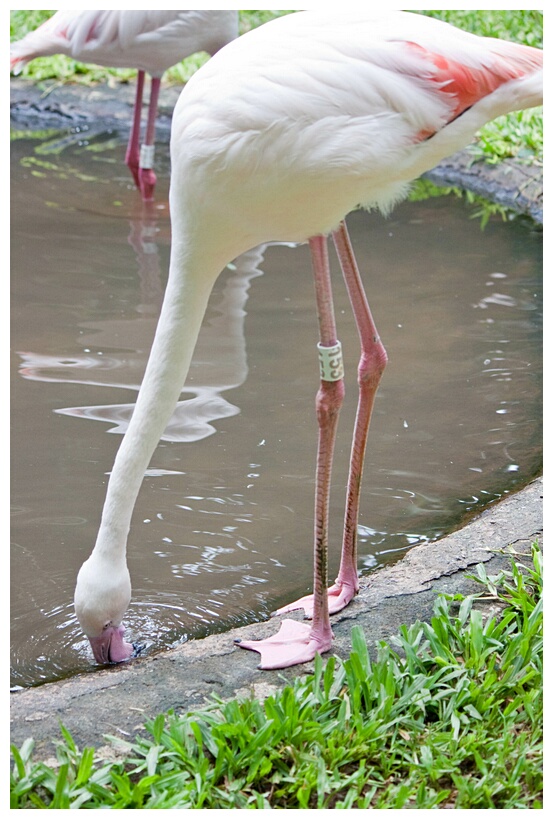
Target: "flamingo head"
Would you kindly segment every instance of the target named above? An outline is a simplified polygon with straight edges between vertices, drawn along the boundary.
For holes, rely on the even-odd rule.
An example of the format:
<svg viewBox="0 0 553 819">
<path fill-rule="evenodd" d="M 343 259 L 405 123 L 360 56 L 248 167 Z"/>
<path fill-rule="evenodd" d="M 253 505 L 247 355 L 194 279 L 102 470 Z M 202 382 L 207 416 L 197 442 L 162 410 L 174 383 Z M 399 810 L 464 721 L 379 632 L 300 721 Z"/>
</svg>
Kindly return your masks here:
<svg viewBox="0 0 553 819">
<path fill-rule="evenodd" d="M 100 635 L 95 637 L 89 636 L 89 640 L 96 662 L 100 664 L 117 663 L 128 660 L 133 654 L 133 646 L 124 640 L 125 627 L 123 625 L 115 626 L 109 622 L 103 629 Z"/>
<path fill-rule="evenodd" d="M 125 629 L 122 623 L 122 619 L 130 601 L 131 593 L 130 577 L 125 563 L 116 565 L 100 555 L 93 553 L 79 571 L 75 593 L 75 609 L 79 623 L 89 641 L 96 661 L 101 664 L 124 662 L 133 655 L 133 646 L 124 640 Z"/>
</svg>

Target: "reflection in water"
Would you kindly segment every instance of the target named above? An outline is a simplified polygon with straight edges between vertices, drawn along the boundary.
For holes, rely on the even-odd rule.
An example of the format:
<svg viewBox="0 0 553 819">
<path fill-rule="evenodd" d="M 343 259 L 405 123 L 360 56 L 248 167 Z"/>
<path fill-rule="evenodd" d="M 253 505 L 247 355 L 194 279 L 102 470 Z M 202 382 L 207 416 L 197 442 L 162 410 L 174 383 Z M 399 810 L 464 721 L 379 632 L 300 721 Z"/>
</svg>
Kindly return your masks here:
<svg viewBox="0 0 553 819">
<path fill-rule="evenodd" d="M 16 352 L 12 376 L 12 661 L 14 682 L 26 685 L 90 669 L 90 652 L 74 617 L 72 598 L 77 571 L 93 546 L 108 474 L 120 439 L 130 416 L 153 337 L 168 267 L 169 227 L 166 202 L 167 174 L 158 176 L 159 202 L 145 211 L 129 183 L 123 160 L 125 140 L 107 139 L 67 145 L 46 167 L 25 160 L 41 141 L 13 143 L 12 226 L 12 346 Z M 133 518 L 129 557 L 134 596 L 126 623 L 130 637 L 151 650 L 255 620 L 310 589 L 316 425 L 313 408 L 318 379 L 315 345 L 317 332 L 309 254 L 305 248 L 270 246 L 245 255 L 217 281 L 182 399 L 153 458 Z M 505 493 L 532 478 L 541 469 L 541 238 L 522 225 L 490 221 L 483 234 L 459 203 L 437 200 L 402 205 L 390 219 L 354 213 L 348 222 L 374 313 L 391 359 L 377 397 L 367 455 L 359 532 L 359 568 L 367 571 L 396 560 L 414 544 L 438 538 Z M 346 294 L 336 281 L 336 313 L 346 361 L 346 399 L 341 415 L 332 495 L 330 572 L 337 570 L 356 391 L 358 341 Z"/>
<path fill-rule="evenodd" d="M 139 390 L 156 326 L 163 293 L 159 264 L 155 220 L 150 217 L 146 222 L 132 220 L 129 242 L 136 252 L 143 301 L 136 307 L 139 318 L 82 323 L 80 328 L 93 332 L 78 339 L 85 347 L 85 354 L 77 357 L 59 357 L 30 352 L 21 352 L 20 375 L 29 380 L 72 383 Z M 195 396 L 179 402 L 160 440 L 179 442 L 197 441 L 214 433 L 216 429 L 210 422 L 237 414 L 240 410 L 220 394 L 240 386 L 247 377 L 246 346 L 244 336 L 245 307 L 251 280 L 262 274 L 259 265 L 263 258 L 264 247 L 258 247 L 239 257 L 231 267 L 233 274 L 227 278 L 221 297 L 212 309 L 213 314 L 203 325 L 195 351 L 187 391 Z M 124 434 L 134 407 L 133 403 L 60 408 L 57 413 L 107 422 L 114 424 L 109 431 Z M 105 354 L 104 350 L 125 351 L 117 355 L 113 352 Z M 92 346 L 97 350 L 94 356 L 87 352 Z"/>
</svg>

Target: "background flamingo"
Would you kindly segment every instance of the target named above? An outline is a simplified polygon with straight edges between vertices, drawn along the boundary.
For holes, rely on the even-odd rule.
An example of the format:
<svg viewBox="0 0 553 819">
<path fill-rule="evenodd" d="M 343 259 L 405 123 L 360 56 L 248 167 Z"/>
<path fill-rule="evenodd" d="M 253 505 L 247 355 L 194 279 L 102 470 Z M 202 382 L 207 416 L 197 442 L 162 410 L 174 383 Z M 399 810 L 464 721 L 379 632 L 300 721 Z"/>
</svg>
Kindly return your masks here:
<svg viewBox="0 0 553 819">
<path fill-rule="evenodd" d="M 243 641 L 240 646 L 260 652 L 262 669 L 300 664 L 331 648 L 332 636 L 329 613 L 344 608 L 357 592 L 356 536 L 359 495 L 366 439 L 375 394 L 387 357 L 375 328 L 343 218 L 360 204 L 387 212 L 408 191 L 408 182 L 466 144 L 484 122 L 509 111 L 542 103 L 542 51 L 524 46 L 470 35 L 441 22 L 410 13 L 375 15 L 301 12 L 270 22 L 228 45 L 197 72 L 184 89 L 174 112 L 171 143 L 171 189 L 172 245 L 168 285 L 147 369 L 129 428 L 121 444 L 112 470 L 96 545 L 79 572 L 75 596 L 76 613 L 98 662 L 121 661 L 131 656 L 132 648 L 124 639 L 122 620 L 132 592 L 126 561 L 126 542 L 135 500 L 151 456 L 182 389 L 212 286 L 225 264 L 247 249 L 268 241 L 310 242 L 320 331 L 321 384 L 317 398 L 319 433 L 315 517 L 313 597 L 286 608 L 305 607 L 312 625 L 285 619 L 278 634 L 264 641 Z M 362 343 L 358 375 L 360 394 L 353 440 L 340 572 L 334 585 L 327 591 L 328 503 L 332 454 L 337 420 L 344 393 L 340 352 L 333 312 L 326 235 L 332 235 Z"/>
<path fill-rule="evenodd" d="M 238 36 L 238 11 L 185 10 L 181 11 L 59 11 L 37 29 L 11 45 L 10 66 L 14 73 L 19 73 L 24 65 L 37 57 L 56 54 L 66 54 L 82 62 L 112 67 L 138 69 L 137 83 L 132 124 L 125 160 L 145 202 L 153 199 L 156 177 L 153 170 L 155 131 L 161 77 L 167 69 L 196 52 L 205 51 L 211 55 Z M 152 76 L 150 100 L 144 142 L 140 147 L 141 114 L 145 72 Z"/>
</svg>

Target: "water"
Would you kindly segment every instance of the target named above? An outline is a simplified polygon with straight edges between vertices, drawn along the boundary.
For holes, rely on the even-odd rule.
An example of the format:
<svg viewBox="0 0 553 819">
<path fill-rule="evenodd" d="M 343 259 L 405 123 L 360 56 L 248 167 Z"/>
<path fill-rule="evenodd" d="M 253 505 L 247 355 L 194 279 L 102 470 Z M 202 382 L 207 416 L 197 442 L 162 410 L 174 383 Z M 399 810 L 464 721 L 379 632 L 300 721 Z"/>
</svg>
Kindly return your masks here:
<svg viewBox="0 0 553 819">
<path fill-rule="evenodd" d="M 168 162 L 161 149 L 157 203 L 147 213 L 128 180 L 122 135 L 99 135 L 89 142 L 72 133 L 47 132 L 16 139 L 12 147 L 12 684 L 31 685 L 85 671 L 94 666 L 72 610 L 76 572 L 94 545 L 108 475 L 142 377 L 166 279 L 170 238 L 167 204 Z M 134 596 L 125 621 L 129 636 L 151 652 L 215 631 L 253 621 L 310 590 L 316 425 L 313 410 L 317 386 L 316 321 L 308 248 L 273 244 L 245 255 L 223 272 L 215 287 L 182 401 L 153 459 L 136 507 L 129 544 Z M 390 219 L 359 212 L 347 219 L 375 318 L 390 358 L 377 398 L 367 454 L 360 522 L 360 569 L 367 572 L 400 558 L 410 546 L 445 535 L 487 505 L 534 477 L 541 470 L 541 236 L 524 225 L 491 220 L 483 233 L 462 204 L 445 198 L 399 206 Z M 338 327 L 346 358 L 346 400 L 341 416 L 332 494 L 330 576 L 337 572 L 350 440 L 356 402 L 357 336 L 344 288 L 336 274 L 335 292 Z"/>
</svg>

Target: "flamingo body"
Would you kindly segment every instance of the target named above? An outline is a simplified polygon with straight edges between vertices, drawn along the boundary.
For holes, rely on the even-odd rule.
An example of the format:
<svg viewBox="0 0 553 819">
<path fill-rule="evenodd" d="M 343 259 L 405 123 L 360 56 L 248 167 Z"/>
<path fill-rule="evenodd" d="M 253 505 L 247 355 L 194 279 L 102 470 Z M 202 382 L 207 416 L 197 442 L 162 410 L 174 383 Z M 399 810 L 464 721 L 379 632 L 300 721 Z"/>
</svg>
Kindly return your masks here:
<svg viewBox="0 0 553 819">
<path fill-rule="evenodd" d="M 189 175 L 207 190 L 199 200 L 190 184 L 190 206 L 197 213 L 205 201 L 211 214 L 219 204 L 218 223 L 231 219 L 239 253 L 245 246 L 271 240 L 304 241 L 319 233 L 329 233 L 348 212 L 360 205 L 387 211 L 406 194 L 410 182 L 446 156 L 465 146 L 479 126 L 525 99 L 535 86 L 535 104 L 540 103 L 539 51 L 498 40 L 476 37 L 439 21 L 419 15 L 398 12 L 374 18 L 341 14 L 330 21 L 326 15 L 309 12 L 284 16 L 247 34 L 218 54 L 189 81 L 176 106 L 172 132 L 172 151 L 178 176 Z M 454 78 L 448 81 L 447 60 L 454 65 Z M 186 194 L 177 180 L 174 186 L 181 201 Z M 224 184 L 224 196 L 216 194 Z"/>
<path fill-rule="evenodd" d="M 153 198 L 154 177 L 152 169 L 146 166 L 147 159 L 140 160 L 139 141 L 140 117 L 144 72 L 152 77 L 152 95 L 145 143 L 153 154 L 153 141 L 160 78 L 167 69 L 194 53 L 204 51 L 211 55 L 238 36 L 238 17 L 236 11 L 189 10 L 173 11 L 59 11 L 37 29 L 10 46 L 10 67 L 15 74 L 20 73 L 24 65 L 38 57 L 57 54 L 65 54 L 79 61 L 110 67 L 137 69 L 139 73 L 133 125 L 126 159 L 145 200 Z M 141 167 L 150 173 L 140 174 Z M 148 155 L 148 149 L 142 155 Z"/>
<path fill-rule="evenodd" d="M 337 419 L 343 396 L 343 381 L 322 371 L 316 409 L 319 425 L 314 551 L 314 595 L 283 609 L 303 608 L 314 619 L 311 626 L 286 619 L 280 632 L 265 642 L 247 641 L 239 645 L 260 652 L 262 669 L 298 664 L 331 647 L 330 614 L 348 605 L 358 589 L 355 540 L 363 457 L 374 396 L 387 359 L 372 318 L 343 220 L 348 212 L 360 205 L 388 210 L 406 194 L 410 181 L 467 143 L 481 125 L 500 114 L 542 103 L 541 51 L 523 46 L 474 36 L 424 16 L 401 12 L 377 15 L 300 12 L 274 20 L 227 45 L 194 75 L 183 91 L 174 112 L 171 142 L 172 172 L 170 198 L 172 241 L 169 280 L 154 343 L 133 416 L 112 470 L 97 543 L 78 575 L 75 610 L 97 658 L 116 660 L 109 649 L 114 629 L 120 629 L 130 590 L 124 553 L 133 507 L 146 468 L 181 391 L 212 286 L 223 267 L 242 252 L 267 241 L 309 242 L 315 278 L 321 348 L 334 350 L 337 344 L 325 235 L 333 237 L 357 324 L 362 350 L 358 372 L 360 394 L 353 442 L 340 572 L 334 586 L 326 590 L 327 521 L 330 468 Z M 117 593 L 102 590 L 104 568 L 112 567 L 110 581 L 121 588 Z"/>
</svg>

